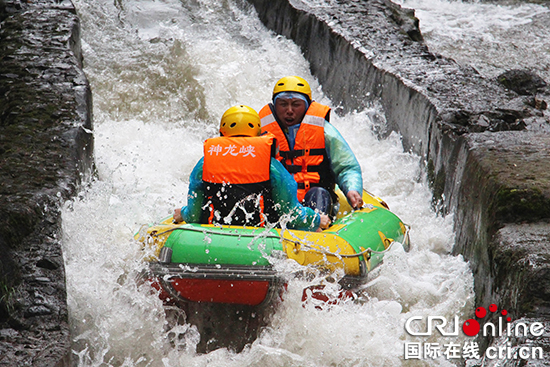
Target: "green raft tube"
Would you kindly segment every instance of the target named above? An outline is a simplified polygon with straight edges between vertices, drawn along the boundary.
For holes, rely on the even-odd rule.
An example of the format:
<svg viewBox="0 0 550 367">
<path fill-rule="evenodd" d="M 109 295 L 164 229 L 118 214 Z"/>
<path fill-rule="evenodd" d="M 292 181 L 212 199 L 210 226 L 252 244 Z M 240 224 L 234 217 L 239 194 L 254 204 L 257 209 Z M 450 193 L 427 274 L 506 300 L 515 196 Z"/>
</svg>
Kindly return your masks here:
<svg viewBox="0 0 550 367">
<path fill-rule="evenodd" d="M 176 303 L 203 302 L 248 305 L 253 306 L 264 304 L 279 294 L 284 282 L 272 265 L 273 259 L 282 258 L 292 259 L 305 267 L 319 269 L 328 273 L 344 274 L 340 281 L 344 288 L 352 288 L 364 283 L 369 272 L 382 262 L 384 254 L 396 242 L 401 243 L 407 252 L 409 248 L 409 227 L 390 211 L 385 202 L 367 192 L 363 192 L 364 206 L 359 210 L 352 210 L 343 194 L 339 191 L 340 210 L 334 223 L 327 229 L 321 232 L 312 232 L 274 228 L 264 228 L 183 223 L 173 224 L 171 216 L 155 226 L 144 226 L 134 237 L 155 255 L 148 258 L 148 267 L 145 276 L 165 302 Z"/>
</svg>

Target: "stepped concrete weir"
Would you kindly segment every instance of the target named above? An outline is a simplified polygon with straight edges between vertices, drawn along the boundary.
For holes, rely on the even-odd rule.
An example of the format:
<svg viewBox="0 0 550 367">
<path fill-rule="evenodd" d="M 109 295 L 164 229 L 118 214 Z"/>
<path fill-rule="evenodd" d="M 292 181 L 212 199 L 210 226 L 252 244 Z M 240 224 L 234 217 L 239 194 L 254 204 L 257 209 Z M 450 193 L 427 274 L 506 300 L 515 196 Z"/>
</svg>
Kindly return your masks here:
<svg viewBox="0 0 550 367">
<path fill-rule="evenodd" d="M 542 345 L 549 354 L 548 333 L 550 322 L 550 216 L 549 121 L 546 109 L 550 93 L 545 83 L 532 77 L 531 88 L 514 88 L 515 72 L 494 80 L 484 78 L 473 69 L 431 52 L 423 41 L 414 12 L 384 0 L 340 2 L 339 6 L 310 8 L 300 2 L 288 0 L 247 0 L 254 6 L 265 25 L 299 45 L 326 93 L 342 113 L 380 103 L 388 131 L 398 131 L 402 136 L 404 148 L 419 155 L 432 188 L 435 208 L 443 215 L 454 213 L 456 233 L 455 254 L 462 254 L 470 264 L 475 278 L 476 305 L 487 307 L 493 303 L 509 311 L 515 320 L 544 322 L 547 332 L 540 338 L 511 338 L 514 345 Z M 92 105 L 90 88 L 82 70 L 79 19 L 69 0 L 0 0 L 0 366 L 70 366 L 71 353 L 64 269 L 61 244 L 61 206 L 78 192 L 80 184 L 93 170 Z"/>
</svg>

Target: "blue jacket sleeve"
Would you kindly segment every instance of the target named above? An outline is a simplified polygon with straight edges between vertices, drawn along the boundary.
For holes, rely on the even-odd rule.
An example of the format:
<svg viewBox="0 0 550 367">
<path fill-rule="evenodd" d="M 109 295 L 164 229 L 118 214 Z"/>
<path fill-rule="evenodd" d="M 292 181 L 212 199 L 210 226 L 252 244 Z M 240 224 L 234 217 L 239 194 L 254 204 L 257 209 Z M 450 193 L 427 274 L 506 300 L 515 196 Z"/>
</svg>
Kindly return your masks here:
<svg viewBox="0 0 550 367">
<path fill-rule="evenodd" d="M 204 185 L 202 178 L 203 168 L 203 162 L 204 158 L 201 158 L 195 166 L 190 176 L 190 181 L 189 185 L 187 206 L 182 207 L 181 214 L 185 222 L 192 223 L 198 223 L 201 217 L 202 207 L 205 198 Z"/>
<path fill-rule="evenodd" d="M 310 208 L 302 206 L 297 198 L 297 183 L 280 162 L 272 157 L 270 168 L 270 181 L 272 189 L 272 198 L 275 204 L 275 207 L 281 217 L 282 221 L 286 221 L 286 227 L 290 229 L 297 229 L 310 231 L 314 231 L 319 227 L 320 221 L 320 215 Z"/>
<path fill-rule="evenodd" d="M 297 229 L 314 231 L 319 227 L 320 221 L 320 216 L 313 209 L 302 206 L 298 201 L 297 196 L 297 186 L 296 182 L 280 162 L 272 157 L 270 168 L 270 181 L 272 188 L 272 197 L 279 215 L 281 215 L 283 220 L 287 220 L 286 226 L 290 229 Z M 192 223 L 196 223 L 200 222 L 201 214 L 205 196 L 204 191 L 204 185 L 202 180 L 203 164 L 203 159 L 201 159 L 194 168 L 190 176 L 187 206 L 182 207 L 181 213 L 185 222 Z"/>
<path fill-rule="evenodd" d="M 327 154 L 329 158 L 331 168 L 334 173 L 336 178 L 336 182 L 345 195 L 350 191 L 355 190 L 361 194 L 363 190 L 363 183 L 361 169 L 360 165 L 354 154 L 348 144 L 335 127 L 325 120 L 325 143 Z"/>
</svg>

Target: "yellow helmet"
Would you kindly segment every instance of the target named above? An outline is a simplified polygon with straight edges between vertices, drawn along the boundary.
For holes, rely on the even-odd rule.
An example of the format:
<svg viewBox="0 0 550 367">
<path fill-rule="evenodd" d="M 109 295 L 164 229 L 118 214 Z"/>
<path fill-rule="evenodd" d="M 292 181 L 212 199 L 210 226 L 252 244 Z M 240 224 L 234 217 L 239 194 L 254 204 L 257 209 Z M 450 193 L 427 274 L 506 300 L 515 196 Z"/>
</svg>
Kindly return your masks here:
<svg viewBox="0 0 550 367">
<path fill-rule="evenodd" d="M 275 85 L 273 92 L 273 98 L 277 94 L 281 92 L 298 92 L 304 94 L 308 96 L 311 101 L 312 97 L 311 89 L 307 81 L 300 77 L 296 76 L 288 76 L 280 79 Z"/>
<path fill-rule="evenodd" d="M 237 105 L 226 110 L 221 119 L 219 132 L 220 131 L 221 135 L 228 137 L 235 136 L 259 136 L 261 132 L 261 122 L 258 113 L 253 109 L 244 105 Z"/>
</svg>

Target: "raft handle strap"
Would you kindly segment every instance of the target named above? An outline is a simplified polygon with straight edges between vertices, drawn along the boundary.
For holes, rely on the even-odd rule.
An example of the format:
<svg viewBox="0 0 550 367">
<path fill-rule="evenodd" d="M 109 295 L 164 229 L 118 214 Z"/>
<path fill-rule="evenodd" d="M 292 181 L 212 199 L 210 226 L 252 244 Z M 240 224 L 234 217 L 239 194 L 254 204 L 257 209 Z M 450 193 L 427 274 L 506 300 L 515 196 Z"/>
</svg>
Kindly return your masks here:
<svg viewBox="0 0 550 367">
<path fill-rule="evenodd" d="M 267 236 L 259 236 L 255 234 L 229 233 L 224 233 L 224 235 L 244 237 L 258 237 L 278 239 L 302 246 L 310 250 L 316 251 L 325 255 L 333 256 L 341 258 L 351 258 L 358 257 L 362 256 L 366 254 L 383 254 L 387 252 L 391 249 L 393 245 L 396 241 L 392 241 L 390 245 L 385 250 L 381 251 L 376 251 L 371 249 L 367 249 L 361 252 L 354 254 L 337 254 L 323 249 L 319 249 L 311 246 L 307 244 L 301 242 L 297 240 L 293 240 L 285 238 L 281 236 L 265 235 Z M 219 234 L 219 233 L 211 231 L 194 228 L 186 228 L 182 226 L 171 228 L 164 231 L 151 234 L 151 236 L 156 237 L 171 232 L 175 230 L 186 230 L 204 233 L 205 234 Z"/>
<path fill-rule="evenodd" d="M 151 233 L 151 237 L 157 237 L 176 230 L 185 230 L 204 233 L 205 234 L 223 234 L 216 232 L 202 229 L 194 228 L 182 227 L 185 225 L 181 225 L 181 226 L 170 228 L 164 231 L 155 233 Z M 255 234 L 230 233 L 223 233 L 224 236 L 253 237 L 272 238 L 282 238 L 279 236 L 275 236 L 271 235 L 263 236 Z"/>
<path fill-rule="evenodd" d="M 287 239 L 283 239 L 297 245 L 301 245 L 310 250 L 318 252 L 322 254 L 342 258 L 353 258 L 365 255 L 366 254 L 383 254 L 390 250 L 393 245 L 396 241 L 392 241 L 388 248 L 382 251 L 376 251 L 369 248 L 361 252 L 354 254 L 338 254 L 325 250 L 316 248 L 302 243 L 298 241 L 292 241 Z"/>
</svg>

